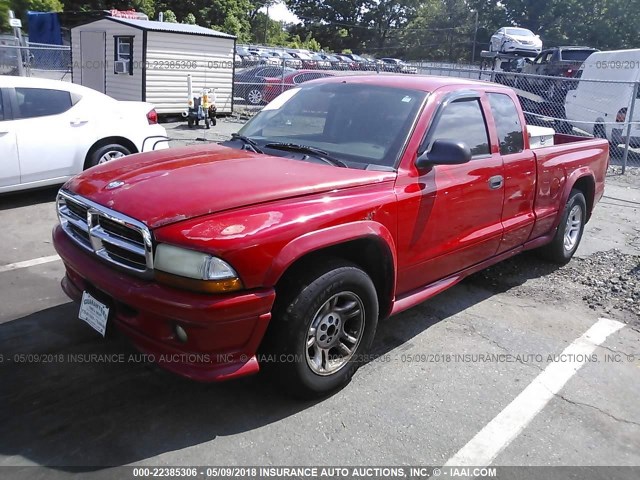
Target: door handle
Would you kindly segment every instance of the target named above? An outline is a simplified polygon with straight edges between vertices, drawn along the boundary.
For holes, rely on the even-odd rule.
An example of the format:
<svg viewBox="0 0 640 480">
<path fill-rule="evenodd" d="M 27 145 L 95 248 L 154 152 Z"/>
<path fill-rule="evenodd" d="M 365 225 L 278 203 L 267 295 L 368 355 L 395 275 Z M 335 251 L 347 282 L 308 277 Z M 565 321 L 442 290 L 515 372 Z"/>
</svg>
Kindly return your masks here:
<svg viewBox="0 0 640 480">
<path fill-rule="evenodd" d="M 504 180 L 502 176 L 501 175 L 497 175 L 492 177 L 488 179 L 489 187 L 489 188 L 493 190 L 501 188 L 503 185 Z"/>
<path fill-rule="evenodd" d="M 83 125 L 84 124 L 88 123 L 88 120 L 76 119 L 70 121 L 70 125 L 75 126 Z"/>
</svg>

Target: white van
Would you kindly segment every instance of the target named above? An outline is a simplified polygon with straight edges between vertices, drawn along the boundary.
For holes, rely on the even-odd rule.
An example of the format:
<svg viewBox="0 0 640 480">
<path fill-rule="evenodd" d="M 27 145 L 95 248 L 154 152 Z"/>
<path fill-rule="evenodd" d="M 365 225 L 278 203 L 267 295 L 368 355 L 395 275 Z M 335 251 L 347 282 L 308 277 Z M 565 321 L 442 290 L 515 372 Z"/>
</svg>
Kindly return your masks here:
<svg viewBox="0 0 640 480">
<path fill-rule="evenodd" d="M 640 82 L 640 49 L 597 52 L 589 56 L 582 66 L 578 73 L 580 79 L 574 89 L 568 91 L 565 101 L 565 112 L 567 120 L 576 128 L 600 138 L 607 138 L 614 146 L 626 143 L 626 132 L 623 128 L 627 113 L 630 106 L 635 82 Z M 633 113 L 630 145 L 635 148 L 640 147 L 640 95 L 636 99 Z M 626 83 L 611 83 L 591 82 L 587 80 L 601 80 Z"/>
</svg>

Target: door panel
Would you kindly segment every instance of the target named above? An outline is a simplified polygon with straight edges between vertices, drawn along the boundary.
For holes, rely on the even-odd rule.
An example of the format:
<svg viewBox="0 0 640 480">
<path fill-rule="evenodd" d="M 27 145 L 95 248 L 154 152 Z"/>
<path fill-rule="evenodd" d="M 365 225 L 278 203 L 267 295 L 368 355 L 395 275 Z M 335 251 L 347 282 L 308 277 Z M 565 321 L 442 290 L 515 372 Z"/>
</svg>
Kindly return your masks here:
<svg viewBox="0 0 640 480">
<path fill-rule="evenodd" d="M 3 152 L 0 156 L 0 187 L 14 185 L 20 183 L 20 172 L 15 127 L 13 120 L 11 118 L 11 110 L 10 105 L 9 90 L 0 90 L 0 152 Z"/>
<path fill-rule="evenodd" d="M 524 150 L 523 128 L 524 120 L 513 99 L 508 95 L 501 93 L 487 93 L 487 99 L 488 111 L 493 119 L 492 123 L 495 127 L 495 141 L 498 145 L 504 166 L 504 204 L 502 214 L 502 221 L 504 232 L 498 253 L 509 250 L 525 243 L 532 231 L 535 219 L 533 211 L 535 195 L 536 165 L 535 156 L 531 150 Z"/>
<path fill-rule="evenodd" d="M 484 117 L 477 98 L 447 105 L 438 119 L 433 131 L 428 134 L 430 144 L 437 139 L 448 139 L 467 142 L 475 156 L 470 162 L 460 165 L 437 165 L 398 192 L 399 225 L 408 227 L 398 229 L 399 249 L 404 258 L 399 258 L 399 264 L 404 270 L 398 277 L 399 281 L 397 293 L 402 294 L 423 286 L 480 262 L 496 254 L 503 232 L 501 219 L 504 196 L 503 186 L 491 186 L 492 181 L 504 176 L 502 157 L 497 152 L 489 154 L 489 141 Z"/>
<path fill-rule="evenodd" d="M 20 171 L 15 129 L 12 121 L 0 121 L 0 152 L 3 152 L 0 156 L 0 186 L 5 186 L 20 184 Z"/>
<path fill-rule="evenodd" d="M 21 183 L 25 183 L 62 177 L 74 174 L 80 161 L 78 157 L 84 149 L 87 138 L 84 132 L 88 124 L 88 119 L 78 115 L 78 109 L 72 105 L 74 98 L 67 91 L 50 89 L 16 88 L 17 112 L 15 123 L 21 175 Z"/>
</svg>

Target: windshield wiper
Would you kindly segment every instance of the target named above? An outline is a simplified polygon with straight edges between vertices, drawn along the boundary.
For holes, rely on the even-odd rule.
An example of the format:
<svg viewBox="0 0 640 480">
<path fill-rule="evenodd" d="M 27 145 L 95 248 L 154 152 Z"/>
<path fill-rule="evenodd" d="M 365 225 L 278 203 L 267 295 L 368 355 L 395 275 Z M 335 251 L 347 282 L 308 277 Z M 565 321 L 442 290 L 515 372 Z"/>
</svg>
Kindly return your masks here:
<svg viewBox="0 0 640 480">
<path fill-rule="evenodd" d="M 302 153 L 312 155 L 328 164 L 339 167 L 348 168 L 348 165 L 343 161 L 331 156 L 325 151 L 314 147 L 292 143 L 269 143 L 263 147 L 268 148 Z"/>
<path fill-rule="evenodd" d="M 261 154 L 265 153 L 263 152 L 255 141 L 243 135 L 236 133 L 232 133 L 231 136 L 233 140 L 240 140 L 245 145 L 249 146 L 255 153 L 259 153 Z"/>
</svg>

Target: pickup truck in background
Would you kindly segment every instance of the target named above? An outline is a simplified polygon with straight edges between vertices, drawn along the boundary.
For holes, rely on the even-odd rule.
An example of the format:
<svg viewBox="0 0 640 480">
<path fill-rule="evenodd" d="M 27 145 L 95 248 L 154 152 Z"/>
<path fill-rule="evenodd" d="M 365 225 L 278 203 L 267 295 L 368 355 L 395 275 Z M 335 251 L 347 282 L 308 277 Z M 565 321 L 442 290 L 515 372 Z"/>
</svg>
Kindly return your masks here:
<svg viewBox="0 0 640 480">
<path fill-rule="evenodd" d="M 509 87 L 461 79 L 409 76 L 331 77 L 306 83 L 281 94 L 224 144 L 186 147 L 135 155 L 92 168 L 67 182 L 59 192 L 57 206 L 60 223 L 53 231 L 54 246 L 67 267 L 62 287 L 71 298 L 81 302 L 80 317 L 103 334 L 115 326 L 165 369 L 199 381 L 217 381 L 270 370 L 283 386 L 300 396 L 323 395 L 344 385 L 365 361 L 379 321 L 416 305 L 459 282 L 468 275 L 526 250 L 539 249 L 543 257 L 559 263 L 569 262 L 580 242 L 584 227 L 603 192 L 608 159 L 608 141 L 556 134 L 551 145 L 531 150 L 524 117 L 515 94 Z"/>
<path fill-rule="evenodd" d="M 525 74 L 569 78 L 575 78 L 582 64 L 594 53 L 600 51 L 594 48 L 581 46 L 562 46 L 545 49 L 532 60 L 527 57 L 521 72 Z M 547 100 L 563 102 L 568 90 L 576 87 L 577 81 L 571 82 L 564 80 L 557 81 L 545 78 L 527 77 L 524 82 L 520 82 L 519 88 L 538 94 Z"/>
</svg>

